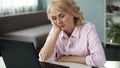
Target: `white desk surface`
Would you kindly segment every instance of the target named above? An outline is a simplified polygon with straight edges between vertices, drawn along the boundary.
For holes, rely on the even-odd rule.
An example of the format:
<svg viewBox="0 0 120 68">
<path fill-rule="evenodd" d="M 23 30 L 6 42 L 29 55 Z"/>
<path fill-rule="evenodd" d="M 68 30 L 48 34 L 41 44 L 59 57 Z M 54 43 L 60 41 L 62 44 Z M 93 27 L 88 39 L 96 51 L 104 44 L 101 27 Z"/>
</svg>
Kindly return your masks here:
<svg viewBox="0 0 120 68">
<path fill-rule="evenodd" d="M 71 68 L 90 68 L 92 67 L 82 64 L 75 63 L 61 62 L 54 62 L 52 63 L 62 65 L 69 66 Z M 102 68 L 120 68 L 120 61 L 107 61 L 105 65 L 104 66 L 106 67 L 99 67 Z M 2 57 L 0 57 L 0 68 L 6 68 L 6 66 L 5 65 Z"/>
<path fill-rule="evenodd" d="M 0 68 L 6 68 L 6 66 L 5 65 L 2 57 L 0 57 Z"/>
<path fill-rule="evenodd" d="M 65 62 L 54 62 L 52 63 L 57 64 L 67 66 L 71 68 L 91 68 L 91 66 L 86 65 L 77 63 Z"/>
</svg>

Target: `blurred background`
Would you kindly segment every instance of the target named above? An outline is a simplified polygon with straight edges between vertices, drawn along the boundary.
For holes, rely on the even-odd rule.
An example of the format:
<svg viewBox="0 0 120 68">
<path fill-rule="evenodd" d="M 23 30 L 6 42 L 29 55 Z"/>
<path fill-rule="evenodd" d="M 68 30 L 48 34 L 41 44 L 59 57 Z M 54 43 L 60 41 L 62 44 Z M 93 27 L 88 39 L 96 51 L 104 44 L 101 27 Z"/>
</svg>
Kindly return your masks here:
<svg viewBox="0 0 120 68">
<path fill-rule="evenodd" d="M 39 52 L 39 51 L 43 45 L 51 27 L 50 22 L 47 18 L 46 11 L 48 5 L 50 1 L 51 0 L 0 0 L 0 36 L 3 37 L 11 38 L 25 41 L 27 40 L 33 42 L 35 46 L 37 52 Z M 120 49 L 120 0 L 77 0 L 77 2 L 79 5 L 84 15 L 85 19 L 86 20 L 91 22 L 95 24 L 102 44 L 104 48 L 107 60 L 111 60 L 120 61 L 120 53 L 119 55 Z"/>
</svg>

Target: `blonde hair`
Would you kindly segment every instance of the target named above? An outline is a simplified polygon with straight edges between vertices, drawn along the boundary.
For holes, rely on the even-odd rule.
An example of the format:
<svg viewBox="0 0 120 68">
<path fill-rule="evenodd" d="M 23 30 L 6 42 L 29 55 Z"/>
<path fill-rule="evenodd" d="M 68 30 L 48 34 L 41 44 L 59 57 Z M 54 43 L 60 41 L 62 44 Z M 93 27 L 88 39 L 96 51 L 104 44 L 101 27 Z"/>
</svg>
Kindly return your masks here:
<svg viewBox="0 0 120 68">
<path fill-rule="evenodd" d="M 48 19 L 50 19 L 50 15 L 49 17 L 50 13 L 50 12 L 52 5 L 54 7 L 59 11 L 64 11 L 73 16 L 74 18 L 74 24 L 77 26 L 82 25 L 82 21 L 84 20 L 82 12 L 80 12 L 80 8 L 77 4 L 76 0 L 51 0 L 50 4 L 48 6 L 47 11 Z"/>
</svg>

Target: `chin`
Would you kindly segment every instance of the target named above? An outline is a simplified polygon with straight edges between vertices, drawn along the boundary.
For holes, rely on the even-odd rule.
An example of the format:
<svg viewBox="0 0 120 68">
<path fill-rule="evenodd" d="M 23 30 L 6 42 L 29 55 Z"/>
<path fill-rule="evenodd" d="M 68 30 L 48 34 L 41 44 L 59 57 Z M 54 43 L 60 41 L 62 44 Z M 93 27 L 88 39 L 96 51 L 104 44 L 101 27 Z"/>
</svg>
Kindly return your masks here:
<svg viewBox="0 0 120 68">
<path fill-rule="evenodd" d="M 66 29 L 62 28 L 60 29 L 64 31 Z"/>
<path fill-rule="evenodd" d="M 61 27 L 61 30 L 66 31 L 66 28 L 65 27 Z"/>
<path fill-rule="evenodd" d="M 61 29 L 61 30 L 66 31 L 66 29 L 62 28 Z"/>
</svg>

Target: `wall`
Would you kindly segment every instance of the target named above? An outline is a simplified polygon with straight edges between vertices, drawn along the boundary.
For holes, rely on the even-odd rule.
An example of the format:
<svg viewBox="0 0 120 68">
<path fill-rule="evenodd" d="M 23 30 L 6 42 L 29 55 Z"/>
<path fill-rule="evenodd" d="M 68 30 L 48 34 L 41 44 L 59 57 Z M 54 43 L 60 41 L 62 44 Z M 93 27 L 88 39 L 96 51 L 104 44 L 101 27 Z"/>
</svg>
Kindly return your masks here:
<svg viewBox="0 0 120 68">
<path fill-rule="evenodd" d="M 104 39 L 105 35 L 105 0 L 77 0 L 77 1 L 80 6 L 86 20 L 91 22 L 95 24 L 97 29 L 97 31 L 99 35 L 102 42 L 103 42 L 106 40 Z"/>
<path fill-rule="evenodd" d="M 77 1 L 80 6 L 86 20 L 91 22 L 95 24 L 97 29 L 97 31 L 100 37 L 100 39 L 103 43 L 105 40 L 104 38 L 105 34 L 105 29 L 104 31 L 105 27 L 105 0 L 77 0 Z M 49 4 L 50 0 L 45 1 L 48 3 L 46 4 Z"/>
<path fill-rule="evenodd" d="M 43 10 L 43 7 L 42 0 L 38 0 L 38 10 Z"/>
<path fill-rule="evenodd" d="M 38 10 L 46 10 L 47 6 L 47 0 L 38 0 Z"/>
</svg>

